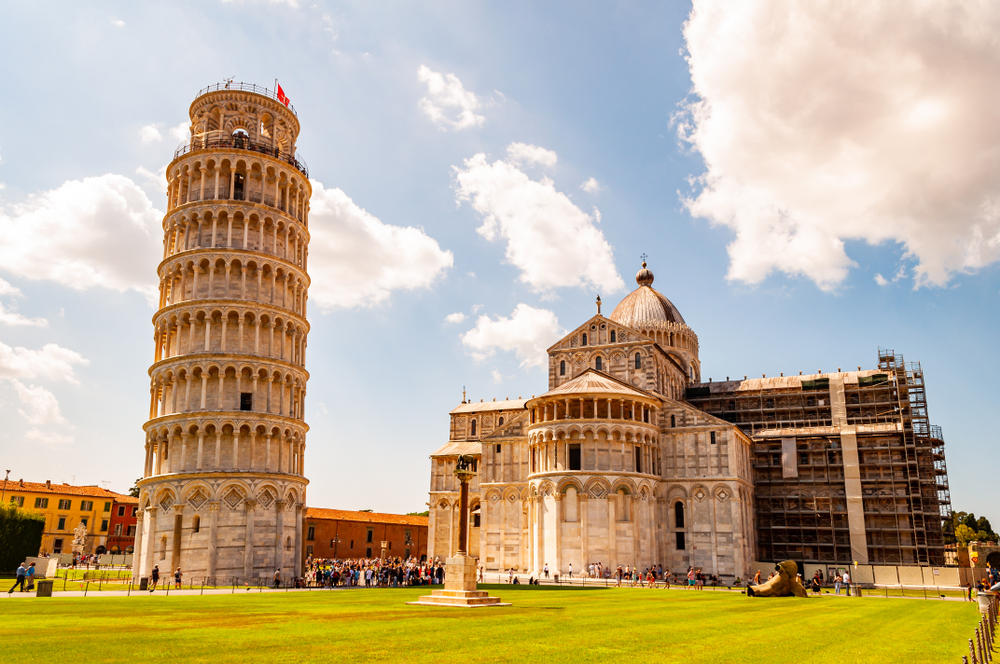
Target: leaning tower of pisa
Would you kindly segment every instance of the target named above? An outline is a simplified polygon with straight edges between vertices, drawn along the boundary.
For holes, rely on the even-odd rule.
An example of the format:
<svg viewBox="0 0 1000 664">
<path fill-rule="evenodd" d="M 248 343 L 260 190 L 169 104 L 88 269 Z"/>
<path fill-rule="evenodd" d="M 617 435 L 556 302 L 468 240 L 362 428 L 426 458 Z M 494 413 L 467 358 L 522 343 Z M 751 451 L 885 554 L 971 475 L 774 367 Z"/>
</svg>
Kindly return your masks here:
<svg viewBox="0 0 1000 664">
<path fill-rule="evenodd" d="M 271 90 L 230 82 L 201 90 L 190 107 L 191 139 L 177 149 L 167 170 L 168 198 L 163 224 L 165 250 L 159 268 L 159 308 L 153 319 L 155 355 L 150 371 L 151 393 L 149 419 L 145 426 L 145 457 L 136 540 L 135 577 L 147 576 L 155 564 L 165 575 L 180 566 L 188 579 L 212 576 L 217 579 L 269 577 L 279 568 L 285 577 L 301 574 L 302 525 L 307 481 L 304 475 L 306 370 L 308 223 L 310 187 L 307 168 L 295 151 L 300 126 L 295 110 Z"/>
</svg>

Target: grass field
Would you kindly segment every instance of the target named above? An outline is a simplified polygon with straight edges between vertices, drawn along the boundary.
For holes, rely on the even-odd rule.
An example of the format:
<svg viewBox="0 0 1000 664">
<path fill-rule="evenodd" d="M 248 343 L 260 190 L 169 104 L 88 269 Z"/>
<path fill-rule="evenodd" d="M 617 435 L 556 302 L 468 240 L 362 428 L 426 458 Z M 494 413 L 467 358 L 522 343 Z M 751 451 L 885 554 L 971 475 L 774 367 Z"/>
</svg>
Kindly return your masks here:
<svg viewBox="0 0 1000 664">
<path fill-rule="evenodd" d="M 539 587 L 482 586 L 515 606 L 474 610 L 405 606 L 423 592 L 418 588 L 277 593 L 237 593 L 232 595 L 25 599 L 5 601 L 0 629 L 5 661 L 26 663 L 61 661 L 108 662 L 112 661 L 245 663 L 356 662 L 595 662 L 788 663 L 800 664 L 902 662 L 959 662 L 978 616 L 974 603 L 870 598 L 749 599 L 741 594 L 633 589 L 567 589 Z"/>
</svg>

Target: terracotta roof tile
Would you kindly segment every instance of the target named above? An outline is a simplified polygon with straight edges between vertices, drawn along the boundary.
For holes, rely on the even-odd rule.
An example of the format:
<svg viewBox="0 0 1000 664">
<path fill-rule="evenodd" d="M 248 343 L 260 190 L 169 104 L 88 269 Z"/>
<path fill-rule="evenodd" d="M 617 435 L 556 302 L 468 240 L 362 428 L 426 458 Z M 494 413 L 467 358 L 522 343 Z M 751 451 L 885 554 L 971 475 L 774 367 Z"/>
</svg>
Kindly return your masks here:
<svg viewBox="0 0 1000 664">
<path fill-rule="evenodd" d="M 428 526 L 429 517 L 354 511 L 308 507 L 306 514 L 306 519 L 322 519 L 339 520 L 383 524 L 381 523 L 420 526 Z"/>
<path fill-rule="evenodd" d="M 118 499 L 127 496 L 96 486 L 79 486 L 53 483 L 49 485 L 41 483 L 17 480 L 8 480 L 6 484 L 6 492 L 28 492 L 55 495 L 76 495 Z"/>
</svg>

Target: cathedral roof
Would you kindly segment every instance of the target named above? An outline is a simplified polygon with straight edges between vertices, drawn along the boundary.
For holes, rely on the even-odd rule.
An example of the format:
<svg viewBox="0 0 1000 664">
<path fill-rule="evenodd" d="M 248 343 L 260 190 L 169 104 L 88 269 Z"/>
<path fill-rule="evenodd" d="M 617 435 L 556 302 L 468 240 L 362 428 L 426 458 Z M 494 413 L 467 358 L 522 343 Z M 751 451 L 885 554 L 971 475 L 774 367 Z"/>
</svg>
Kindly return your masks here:
<svg viewBox="0 0 1000 664">
<path fill-rule="evenodd" d="M 479 455 L 481 452 L 481 444 L 477 441 L 450 441 L 433 453 L 431 457 L 444 456 Z"/>
<path fill-rule="evenodd" d="M 540 398 L 564 395 L 618 394 L 658 400 L 657 397 L 645 391 L 630 386 L 608 375 L 591 368 L 574 378 L 540 396 Z"/>
<path fill-rule="evenodd" d="M 651 287 L 654 279 L 652 272 L 646 268 L 644 261 L 641 269 L 635 277 L 639 287 L 623 299 L 617 306 L 609 318 L 613 321 L 636 330 L 665 329 L 671 324 L 687 325 L 679 311 L 663 294 Z"/>
<path fill-rule="evenodd" d="M 507 399 L 500 401 L 482 402 L 484 401 L 476 402 L 471 401 L 461 404 L 450 412 L 450 414 L 487 412 L 505 410 L 516 410 L 523 409 L 528 400 L 519 398 L 514 400 Z"/>
</svg>

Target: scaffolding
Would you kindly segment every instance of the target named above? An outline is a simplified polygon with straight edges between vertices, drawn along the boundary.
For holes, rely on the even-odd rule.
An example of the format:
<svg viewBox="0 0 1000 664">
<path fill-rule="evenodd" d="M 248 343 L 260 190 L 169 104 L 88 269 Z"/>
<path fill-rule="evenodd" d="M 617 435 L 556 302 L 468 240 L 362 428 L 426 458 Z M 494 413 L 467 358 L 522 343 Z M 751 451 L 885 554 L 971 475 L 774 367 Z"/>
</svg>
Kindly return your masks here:
<svg viewBox="0 0 1000 664">
<path fill-rule="evenodd" d="M 855 431 L 868 559 L 870 564 L 944 564 L 944 522 L 950 518 L 950 501 L 941 430 L 928 424 L 925 387 L 919 363 L 906 365 L 899 354 L 879 348 L 879 369 L 851 374 L 818 374 L 801 378 L 701 384 L 687 389 L 687 402 L 737 426 L 753 438 L 758 557 L 763 560 L 793 559 L 805 562 L 848 564 L 853 562 L 845 480 L 845 465 L 840 426 L 845 423 Z M 844 408 L 835 418 L 833 399 Z M 835 390 L 831 391 L 831 378 L 836 378 Z"/>
</svg>

